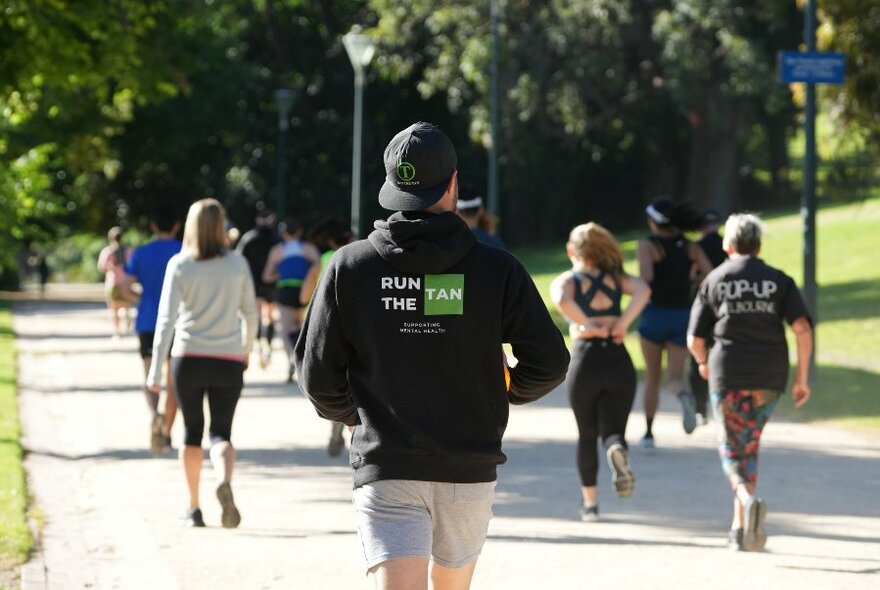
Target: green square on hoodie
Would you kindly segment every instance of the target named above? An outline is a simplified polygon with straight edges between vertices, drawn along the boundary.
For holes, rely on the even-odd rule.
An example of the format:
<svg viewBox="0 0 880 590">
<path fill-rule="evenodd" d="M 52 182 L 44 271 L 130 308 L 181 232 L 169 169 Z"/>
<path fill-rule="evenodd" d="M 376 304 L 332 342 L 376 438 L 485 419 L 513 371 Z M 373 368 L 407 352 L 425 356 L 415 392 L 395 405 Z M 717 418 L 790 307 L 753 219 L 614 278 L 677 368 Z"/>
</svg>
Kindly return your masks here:
<svg viewBox="0 0 880 590">
<path fill-rule="evenodd" d="M 446 274 L 442 275 L 425 275 L 424 312 L 425 316 L 440 315 L 463 315 L 464 279 L 464 274 Z"/>
</svg>

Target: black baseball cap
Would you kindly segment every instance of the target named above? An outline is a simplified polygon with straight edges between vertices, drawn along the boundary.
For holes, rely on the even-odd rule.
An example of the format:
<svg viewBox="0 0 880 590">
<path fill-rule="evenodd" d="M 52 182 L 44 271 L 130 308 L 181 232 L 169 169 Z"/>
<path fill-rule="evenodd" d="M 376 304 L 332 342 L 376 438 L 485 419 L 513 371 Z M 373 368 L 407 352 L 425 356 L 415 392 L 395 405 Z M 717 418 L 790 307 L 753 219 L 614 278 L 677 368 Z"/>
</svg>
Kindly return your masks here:
<svg viewBox="0 0 880 590">
<path fill-rule="evenodd" d="M 414 211 L 426 209 L 438 201 L 445 192 L 449 181 L 457 167 L 457 155 L 451 140 L 436 126 L 423 122 L 417 122 L 395 135 L 388 145 L 384 153 L 386 180 L 379 193 L 379 203 L 383 208 L 394 211 Z"/>
</svg>

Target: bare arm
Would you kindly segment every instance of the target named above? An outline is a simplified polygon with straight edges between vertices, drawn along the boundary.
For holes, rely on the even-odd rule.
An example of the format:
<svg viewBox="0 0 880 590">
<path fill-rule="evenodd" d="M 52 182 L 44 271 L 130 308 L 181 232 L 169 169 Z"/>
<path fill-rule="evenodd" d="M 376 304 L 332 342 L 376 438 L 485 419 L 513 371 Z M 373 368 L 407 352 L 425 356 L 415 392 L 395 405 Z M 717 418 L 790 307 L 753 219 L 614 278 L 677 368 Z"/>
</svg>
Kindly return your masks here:
<svg viewBox="0 0 880 590">
<path fill-rule="evenodd" d="M 101 272 L 106 273 L 108 270 L 107 265 L 109 257 L 106 246 L 105 248 L 101 250 L 97 263 L 97 269 Z"/>
<path fill-rule="evenodd" d="M 314 264 L 315 264 L 320 262 L 321 254 L 320 250 L 313 244 L 309 243 L 306 243 L 304 249 L 304 256 Z"/>
<path fill-rule="evenodd" d="M 639 266 L 639 276 L 646 284 L 650 284 L 653 280 L 654 276 L 655 249 L 648 240 L 640 240 L 637 249 L 637 258 Z"/>
<path fill-rule="evenodd" d="M 574 300 L 574 284 L 571 273 L 560 274 L 551 284 L 551 297 L 555 305 L 562 315 L 574 323 L 569 334 L 574 338 L 606 338 L 609 334 L 608 328 L 595 325 Z"/>
<path fill-rule="evenodd" d="M 300 303 L 303 305 L 307 305 L 310 301 L 317 284 L 318 278 L 321 271 L 321 267 L 320 263 L 313 263 L 304 279 L 300 291 Z"/>
<path fill-rule="evenodd" d="M 808 401 L 811 394 L 809 383 L 809 367 L 813 344 L 812 329 L 809 321 L 804 317 L 799 317 L 792 324 L 792 329 L 795 333 L 797 352 L 797 365 L 795 379 L 792 388 L 792 393 L 795 403 L 795 407 L 799 408 Z"/>
<path fill-rule="evenodd" d="M 617 320 L 613 326 L 611 335 L 618 344 L 623 341 L 629 328 L 650 300 L 651 289 L 646 282 L 638 278 L 633 277 L 623 272 L 621 278 L 621 286 L 623 293 L 630 295 L 631 299 L 626 309 Z"/>
<path fill-rule="evenodd" d="M 123 297 L 128 300 L 133 302 L 137 302 L 140 296 L 133 290 L 133 286 L 137 281 L 136 277 L 134 277 L 126 273 L 123 274 L 122 282 L 120 286 Z"/>
<path fill-rule="evenodd" d="M 689 334 L 687 337 L 687 345 L 690 352 L 698 364 L 698 370 L 702 378 L 708 380 L 709 373 L 708 370 L 708 351 L 705 340 L 706 339 Z"/>
<path fill-rule="evenodd" d="M 693 278 L 692 276 L 695 285 L 699 285 L 706 276 L 710 273 L 713 268 L 711 263 L 703 250 L 698 244 L 689 241 L 689 256 L 693 263 L 695 272 Z"/>
<path fill-rule="evenodd" d="M 265 266 L 262 275 L 262 280 L 266 283 L 275 283 L 279 277 L 277 270 L 283 251 L 283 243 L 275 246 L 271 249 Z"/>
</svg>

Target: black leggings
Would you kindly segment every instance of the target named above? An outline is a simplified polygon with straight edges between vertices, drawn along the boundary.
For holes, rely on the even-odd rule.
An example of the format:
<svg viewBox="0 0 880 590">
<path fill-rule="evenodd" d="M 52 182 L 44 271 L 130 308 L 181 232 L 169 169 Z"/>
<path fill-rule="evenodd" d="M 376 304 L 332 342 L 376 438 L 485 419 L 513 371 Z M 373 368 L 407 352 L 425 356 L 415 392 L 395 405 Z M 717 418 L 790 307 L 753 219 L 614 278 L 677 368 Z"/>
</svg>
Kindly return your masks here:
<svg viewBox="0 0 880 590">
<path fill-rule="evenodd" d="M 211 444 L 230 440 L 232 423 L 235 409 L 243 387 L 243 362 L 216 358 L 198 357 L 173 357 L 172 362 L 172 372 L 178 403 L 182 413 L 185 427 L 184 445 L 189 446 L 201 446 L 205 422 L 203 407 L 203 397 L 207 394 L 211 419 L 209 431 Z"/>
<path fill-rule="evenodd" d="M 596 442 L 601 438 L 605 449 L 617 442 L 626 448 L 625 431 L 636 390 L 636 374 L 626 348 L 609 340 L 575 340 L 572 355 L 572 359 L 566 382 L 571 406 L 574 412 L 579 432 L 577 462 L 582 485 L 587 487 L 596 485 L 599 460 Z"/>
</svg>

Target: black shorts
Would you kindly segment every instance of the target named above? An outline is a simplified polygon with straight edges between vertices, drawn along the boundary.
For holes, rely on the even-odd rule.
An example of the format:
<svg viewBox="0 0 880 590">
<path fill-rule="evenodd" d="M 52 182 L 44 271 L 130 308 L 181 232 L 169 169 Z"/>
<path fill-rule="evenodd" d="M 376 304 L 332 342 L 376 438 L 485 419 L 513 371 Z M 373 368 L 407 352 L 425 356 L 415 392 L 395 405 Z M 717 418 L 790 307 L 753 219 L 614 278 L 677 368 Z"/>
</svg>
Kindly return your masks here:
<svg viewBox="0 0 880 590">
<path fill-rule="evenodd" d="M 151 358 L 153 348 L 155 332 L 152 331 L 148 332 L 138 332 L 139 346 L 139 351 L 142 358 Z M 170 358 L 170 351 L 169 356 Z"/>
<path fill-rule="evenodd" d="M 138 334 L 140 354 L 142 358 L 151 358 L 155 333 L 151 331 L 149 332 L 139 332 Z"/>
<path fill-rule="evenodd" d="M 300 301 L 301 287 L 281 287 L 278 291 L 277 296 L 278 294 L 277 300 L 280 305 L 297 309 L 305 307 Z"/>
<path fill-rule="evenodd" d="M 274 285 L 258 282 L 255 285 L 255 289 L 256 297 L 270 303 L 275 302 L 277 295 L 277 291 Z"/>
</svg>

